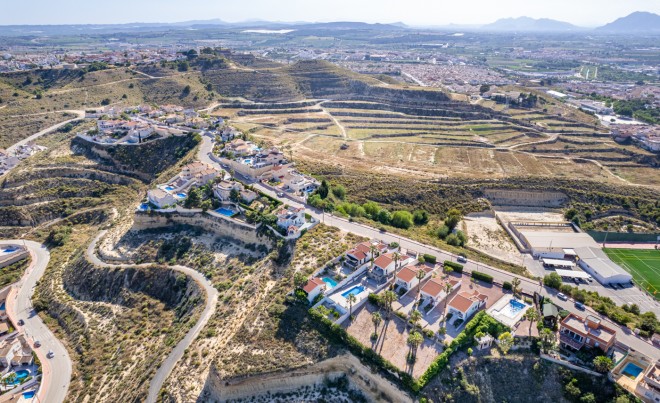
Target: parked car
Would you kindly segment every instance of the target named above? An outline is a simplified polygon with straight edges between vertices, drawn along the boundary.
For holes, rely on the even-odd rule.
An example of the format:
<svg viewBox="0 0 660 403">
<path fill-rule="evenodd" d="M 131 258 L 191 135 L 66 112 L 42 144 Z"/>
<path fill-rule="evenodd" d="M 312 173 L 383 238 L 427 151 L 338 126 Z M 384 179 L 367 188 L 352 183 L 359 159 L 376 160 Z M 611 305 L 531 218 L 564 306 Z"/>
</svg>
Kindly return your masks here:
<svg viewBox="0 0 660 403">
<path fill-rule="evenodd" d="M 558 293 L 557 296 L 560 300 L 567 301 L 568 299 L 568 298 L 565 294 L 561 293 Z"/>
<path fill-rule="evenodd" d="M 581 310 L 585 310 L 585 308 L 584 304 L 578 301 L 576 301 L 574 305 L 577 309 Z"/>
<path fill-rule="evenodd" d="M 277 195 L 279 197 L 284 197 L 284 193 L 282 192 L 278 192 Z"/>
<path fill-rule="evenodd" d="M 54 352 L 51 350 L 49 350 L 47 354 L 47 358 L 53 358 L 54 356 Z"/>
<path fill-rule="evenodd" d="M 467 263 L 467 258 L 463 256 L 458 256 L 457 259 L 458 262 L 463 263 Z"/>
<path fill-rule="evenodd" d="M 574 283 L 578 285 L 580 284 L 580 280 L 578 278 L 574 278 L 572 279 Z"/>
<path fill-rule="evenodd" d="M 590 284 L 591 283 L 593 282 L 593 278 L 592 277 L 588 277 L 587 280 Z"/>
<path fill-rule="evenodd" d="M 34 342 L 34 347 L 37 348 L 41 346 L 40 340 L 39 342 L 38 340 Z"/>
<path fill-rule="evenodd" d="M 24 320 L 23 319 L 19 319 L 18 321 L 18 325 L 21 326 L 25 325 L 24 324 Z"/>
</svg>

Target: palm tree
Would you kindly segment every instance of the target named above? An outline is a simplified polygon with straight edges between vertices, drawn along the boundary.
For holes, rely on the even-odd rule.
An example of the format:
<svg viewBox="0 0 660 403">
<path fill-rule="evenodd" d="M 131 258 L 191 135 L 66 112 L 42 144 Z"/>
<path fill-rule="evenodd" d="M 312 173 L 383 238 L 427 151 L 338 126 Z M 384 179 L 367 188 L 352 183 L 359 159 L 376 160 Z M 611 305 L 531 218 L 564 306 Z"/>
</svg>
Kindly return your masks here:
<svg viewBox="0 0 660 403">
<path fill-rule="evenodd" d="M 379 312 L 376 312 L 372 313 L 372 321 L 375 327 L 375 329 L 374 334 L 377 335 L 378 327 L 382 321 L 382 317 L 380 313 Z"/>
<path fill-rule="evenodd" d="M 388 315 L 387 317 L 389 318 L 392 311 L 392 303 L 396 300 L 397 296 L 396 295 L 393 291 L 389 290 L 383 294 L 383 301 L 386 303 Z"/>
<path fill-rule="evenodd" d="M 374 266 L 375 256 L 376 249 L 374 245 L 370 245 L 370 261 L 371 265 L 370 269 L 373 270 Z"/>
<path fill-rule="evenodd" d="M 415 309 L 410 313 L 409 318 L 409 319 L 413 326 L 413 330 L 415 330 L 419 321 L 422 319 L 422 316 L 420 312 L 416 309 Z"/>
<path fill-rule="evenodd" d="M 422 269 L 421 269 L 416 272 L 416 277 L 418 280 L 418 285 L 417 283 L 418 291 L 418 298 L 422 297 L 421 296 L 421 283 L 422 279 L 426 276 L 426 272 Z"/>
<path fill-rule="evenodd" d="M 531 331 L 533 322 L 539 320 L 540 316 L 536 309 L 532 307 L 525 312 L 525 318 L 530 321 L 529 334 L 531 337 Z"/>
<path fill-rule="evenodd" d="M 547 352 L 547 348 L 551 347 L 554 343 L 556 338 L 555 334 L 551 329 L 547 328 L 543 328 L 540 333 L 539 336 L 543 345 L 545 351 L 546 350 Z"/>
<path fill-rule="evenodd" d="M 347 296 L 347 300 L 349 304 L 349 316 L 352 321 L 353 314 L 352 316 L 352 307 L 355 302 L 356 302 L 356 298 L 354 294 L 350 294 Z"/>
<path fill-rule="evenodd" d="M 445 312 L 448 303 L 449 297 L 449 293 L 450 293 L 452 289 L 452 285 L 451 284 L 447 282 L 444 286 L 444 290 L 446 294 L 446 296 L 444 300 L 444 304 L 443 308 L 441 312 L 443 316 L 443 322 L 446 317 Z"/>
<path fill-rule="evenodd" d="M 514 277 L 511 283 L 512 285 L 512 291 L 514 295 L 514 296 L 518 294 L 518 290 L 520 286 L 521 282 L 520 278 Z"/>
<path fill-rule="evenodd" d="M 415 331 L 414 331 L 409 334 L 407 341 L 407 344 L 411 347 L 412 357 L 411 361 L 413 361 L 413 363 L 416 356 L 417 350 L 420 345 L 421 345 L 423 341 L 423 337 L 419 332 Z"/>
<path fill-rule="evenodd" d="M 399 253 L 395 252 L 393 254 L 393 259 L 395 263 L 395 272 L 398 271 L 399 265 L 398 265 L 400 258 L 400 257 Z"/>
</svg>

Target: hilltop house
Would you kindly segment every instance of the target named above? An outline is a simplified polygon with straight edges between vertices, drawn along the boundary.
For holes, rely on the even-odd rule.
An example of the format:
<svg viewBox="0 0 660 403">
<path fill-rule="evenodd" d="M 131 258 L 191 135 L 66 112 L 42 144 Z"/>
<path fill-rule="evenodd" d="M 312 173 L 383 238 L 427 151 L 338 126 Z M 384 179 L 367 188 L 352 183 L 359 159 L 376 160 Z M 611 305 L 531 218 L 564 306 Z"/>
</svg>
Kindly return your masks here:
<svg viewBox="0 0 660 403">
<path fill-rule="evenodd" d="M 423 285 L 421 289 L 421 299 L 425 301 L 428 300 L 430 305 L 432 306 L 445 299 L 448 295 L 445 289 L 447 283 L 451 286 L 450 293 L 461 286 L 461 281 L 453 279 L 451 280 L 444 280 L 438 277 L 432 278 Z"/>
<path fill-rule="evenodd" d="M 577 351 L 586 346 L 600 349 L 607 353 L 616 341 L 616 334 L 615 330 L 603 325 L 600 319 L 592 315 L 587 315 L 586 319 L 571 313 L 563 319 L 560 324 L 560 345 L 568 350 Z"/>
<path fill-rule="evenodd" d="M 451 314 L 458 319 L 465 321 L 486 304 L 488 298 L 486 294 L 481 294 L 475 290 L 472 292 L 464 291 L 456 295 L 448 304 L 448 314 Z"/>
<path fill-rule="evenodd" d="M 280 209 L 276 214 L 277 220 L 277 225 L 281 228 L 286 229 L 287 233 L 287 236 L 291 236 L 295 235 L 299 233 L 301 227 L 306 223 L 305 214 L 305 209 L 303 208 L 288 207 Z"/>
<path fill-rule="evenodd" d="M 29 365 L 33 364 L 33 358 L 32 349 L 24 336 L 22 334 L 11 340 L 5 339 L 2 345 L 0 345 L 0 365 L 6 368 L 10 366 Z"/>
<path fill-rule="evenodd" d="M 244 190 L 244 186 L 240 183 L 235 181 L 222 180 L 214 185 L 213 190 L 214 194 L 218 199 L 222 201 L 226 201 L 230 200 L 231 192 L 234 191 L 240 192 L 240 191 Z"/>
<path fill-rule="evenodd" d="M 230 152 L 234 154 L 234 156 L 243 156 L 252 155 L 258 148 L 254 143 L 240 139 L 235 139 L 225 145 L 224 151 L 229 153 Z"/>
<path fill-rule="evenodd" d="M 399 254 L 398 262 L 395 261 L 395 255 L 394 251 L 389 253 L 382 254 L 374 260 L 374 267 L 369 271 L 368 275 L 378 281 L 382 281 L 391 278 L 394 274 L 396 270 L 412 261 L 411 257 L 405 254 Z"/>
<path fill-rule="evenodd" d="M 316 297 L 320 294 L 326 292 L 326 284 L 321 278 L 315 277 L 308 280 L 308 281 L 302 289 L 307 295 L 307 297 L 310 303 L 313 302 Z"/>
<path fill-rule="evenodd" d="M 161 209 L 166 207 L 171 206 L 176 204 L 177 200 L 173 195 L 166 191 L 159 188 L 155 188 L 157 189 L 152 189 L 148 190 L 147 194 L 147 198 L 150 203 L 156 206 Z"/>
<path fill-rule="evenodd" d="M 428 277 L 433 272 L 433 267 L 428 266 L 423 264 L 416 264 L 412 265 L 408 265 L 395 274 L 395 285 L 400 287 L 407 291 L 411 290 L 413 288 L 418 285 L 420 280 L 417 278 L 419 271 L 424 272 L 424 276 L 422 280 Z"/>
<path fill-rule="evenodd" d="M 385 252 L 388 247 L 384 244 L 380 243 L 362 242 L 346 253 L 344 263 L 343 263 L 345 267 L 355 270 L 372 259 L 372 247 L 374 250 L 374 258 Z"/>
</svg>

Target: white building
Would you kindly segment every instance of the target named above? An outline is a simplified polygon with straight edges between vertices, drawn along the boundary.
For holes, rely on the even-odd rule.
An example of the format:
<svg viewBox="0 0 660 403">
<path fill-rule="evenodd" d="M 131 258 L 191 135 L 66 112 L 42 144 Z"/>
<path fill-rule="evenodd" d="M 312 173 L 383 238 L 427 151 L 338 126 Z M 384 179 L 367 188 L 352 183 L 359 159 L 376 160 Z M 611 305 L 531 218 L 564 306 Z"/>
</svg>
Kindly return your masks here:
<svg viewBox="0 0 660 403">
<path fill-rule="evenodd" d="M 327 286 L 325 282 L 321 279 L 317 277 L 308 280 L 303 289 L 307 295 L 307 297 L 310 303 L 320 294 L 325 292 Z"/>
<path fill-rule="evenodd" d="M 456 295 L 448 304 L 448 314 L 452 314 L 453 317 L 465 321 L 486 304 L 488 298 L 486 294 L 481 294 L 475 290 L 472 292 L 464 291 Z"/>
<path fill-rule="evenodd" d="M 446 288 L 448 283 L 450 287 L 448 292 L 450 293 L 461 286 L 461 281 L 453 279 L 451 280 L 446 280 L 436 277 L 426 282 L 421 289 L 421 299 L 428 300 L 430 305 L 432 306 L 445 299 L 448 295 Z"/>
<path fill-rule="evenodd" d="M 612 261 L 609 258 L 599 247 L 581 247 L 575 249 L 579 258 L 578 265 L 586 272 L 592 275 L 598 281 L 604 285 L 616 283 L 619 284 L 626 284 L 632 281 L 632 277 L 629 273 Z"/>
<path fill-rule="evenodd" d="M 171 194 L 161 189 L 157 188 L 155 189 L 150 189 L 147 193 L 147 197 L 149 202 L 154 205 L 161 209 L 166 207 L 175 205 L 177 201 L 175 197 Z"/>
<path fill-rule="evenodd" d="M 432 274 L 433 268 L 422 264 L 415 265 L 409 265 L 405 267 L 396 273 L 395 278 L 395 284 L 405 289 L 406 290 L 410 290 L 418 285 L 420 281 L 418 277 L 418 273 L 423 272 L 424 274 L 422 280 L 426 278 Z"/>
</svg>

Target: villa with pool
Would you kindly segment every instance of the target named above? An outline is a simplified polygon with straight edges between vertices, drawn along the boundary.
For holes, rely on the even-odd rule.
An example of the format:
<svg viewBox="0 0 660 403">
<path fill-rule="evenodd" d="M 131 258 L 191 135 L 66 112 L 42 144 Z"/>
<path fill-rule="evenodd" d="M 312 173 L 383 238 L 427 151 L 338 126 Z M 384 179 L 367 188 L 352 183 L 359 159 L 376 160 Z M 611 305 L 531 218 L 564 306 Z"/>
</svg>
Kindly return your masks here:
<svg viewBox="0 0 660 403">
<path fill-rule="evenodd" d="M 660 401 L 660 362 L 655 362 L 643 354 L 634 350 L 630 350 L 614 367 L 609 374 L 609 378 L 623 388 L 645 402 L 656 402 Z"/>
</svg>

